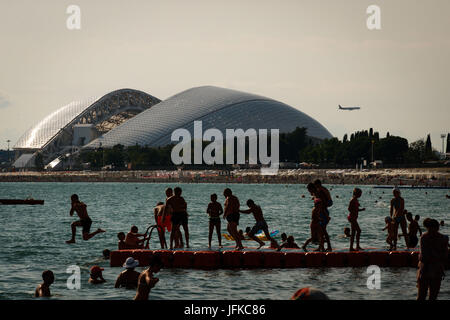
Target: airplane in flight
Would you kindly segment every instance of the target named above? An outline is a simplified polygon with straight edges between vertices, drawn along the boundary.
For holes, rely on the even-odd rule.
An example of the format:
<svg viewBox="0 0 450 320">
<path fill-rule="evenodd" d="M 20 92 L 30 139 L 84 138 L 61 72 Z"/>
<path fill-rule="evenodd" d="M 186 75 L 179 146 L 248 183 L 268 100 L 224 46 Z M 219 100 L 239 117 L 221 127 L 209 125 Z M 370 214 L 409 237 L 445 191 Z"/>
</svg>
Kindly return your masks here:
<svg viewBox="0 0 450 320">
<path fill-rule="evenodd" d="M 355 110 L 359 110 L 360 108 L 359 106 L 351 107 L 343 107 L 340 105 L 338 105 L 338 109 L 341 110 L 348 110 L 350 111 Z"/>
</svg>

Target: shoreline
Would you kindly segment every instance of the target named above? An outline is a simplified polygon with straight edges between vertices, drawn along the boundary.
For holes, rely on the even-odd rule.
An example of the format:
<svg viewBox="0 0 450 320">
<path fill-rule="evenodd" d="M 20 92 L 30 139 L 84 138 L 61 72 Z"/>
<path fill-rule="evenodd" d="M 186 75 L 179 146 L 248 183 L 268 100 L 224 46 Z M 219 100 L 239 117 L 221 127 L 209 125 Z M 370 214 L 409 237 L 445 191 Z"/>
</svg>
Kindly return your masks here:
<svg viewBox="0 0 450 320">
<path fill-rule="evenodd" d="M 0 182 L 123 182 L 162 183 L 238 183 L 247 184 L 256 183 L 279 184 L 306 184 L 316 179 L 320 179 L 325 184 L 350 184 L 384 186 L 445 187 L 450 187 L 450 168 L 445 168 L 419 168 L 415 169 L 383 169 L 369 170 L 341 169 L 280 169 L 277 175 L 261 175 L 259 170 L 252 169 L 227 171 L 216 170 L 188 171 L 175 170 L 171 171 L 161 170 L 121 171 L 75 171 L 53 172 L 36 172 L 38 171 L 0 173 Z"/>
</svg>

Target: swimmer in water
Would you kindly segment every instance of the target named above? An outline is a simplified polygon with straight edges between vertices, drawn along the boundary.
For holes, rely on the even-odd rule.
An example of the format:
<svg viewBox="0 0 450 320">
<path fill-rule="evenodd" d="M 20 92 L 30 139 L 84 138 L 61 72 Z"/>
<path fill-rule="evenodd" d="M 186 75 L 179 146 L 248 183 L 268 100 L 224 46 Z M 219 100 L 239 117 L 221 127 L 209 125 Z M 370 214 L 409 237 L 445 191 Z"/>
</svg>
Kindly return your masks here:
<svg viewBox="0 0 450 320">
<path fill-rule="evenodd" d="M 209 203 L 206 211 L 209 216 L 209 227 L 208 244 L 208 248 L 211 248 L 212 236 L 215 227 L 217 233 L 219 245 L 219 247 L 222 247 L 221 240 L 221 235 L 220 231 L 221 227 L 221 221 L 220 217 L 223 213 L 223 209 L 221 204 L 217 201 L 217 194 L 211 194 L 210 198 L 211 202 Z"/>
<path fill-rule="evenodd" d="M 276 240 L 271 237 L 268 230 L 268 226 L 263 216 L 263 212 L 259 205 L 255 204 L 253 200 L 249 199 L 247 202 L 248 210 L 239 210 L 240 213 L 248 214 L 252 213 L 256 222 L 256 223 L 253 227 L 248 234 L 250 238 L 259 243 L 259 247 L 256 249 L 259 249 L 266 244 L 254 235 L 260 230 L 264 230 L 263 231 L 267 239 L 271 242 L 272 246 L 276 247 L 278 251 L 281 249 Z"/>
<path fill-rule="evenodd" d="M 125 270 L 121 272 L 116 280 L 115 287 L 116 288 L 125 287 L 123 288 L 130 289 L 135 289 L 137 288 L 138 280 L 140 273 L 134 270 L 139 265 L 139 261 L 129 256 L 123 265 L 125 269 Z"/>
<path fill-rule="evenodd" d="M 75 242 L 76 227 L 82 226 L 82 236 L 83 240 L 88 240 L 97 234 L 105 232 L 105 230 L 98 228 L 94 233 L 89 233 L 92 221 L 88 215 L 86 207 L 87 207 L 85 203 L 81 202 L 77 194 L 73 194 L 71 197 L 71 205 L 70 216 L 72 216 L 75 211 L 80 219 L 81 220 L 71 223 L 72 237 L 70 240 L 66 241 L 66 243 L 70 244 Z"/>
<path fill-rule="evenodd" d="M 350 238 L 351 236 L 351 229 L 349 227 L 345 227 L 343 231 L 343 234 L 338 237 L 340 238 Z"/>
<path fill-rule="evenodd" d="M 150 259 L 149 267 L 140 274 L 138 278 L 137 293 L 133 300 L 148 300 L 149 295 L 152 288 L 158 283 L 159 279 L 153 275 L 160 271 L 163 266 L 161 259 L 158 255 L 153 255 Z"/>
<path fill-rule="evenodd" d="M 53 273 L 51 270 L 47 270 L 42 273 L 42 275 L 43 283 L 38 286 L 35 291 L 35 297 L 49 297 L 51 296 L 50 289 L 50 285 L 53 284 L 55 278 Z"/>
<path fill-rule="evenodd" d="M 360 246 L 360 238 L 361 230 L 357 221 L 358 215 L 360 211 L 365 211 L 365 208 L 359 209 L 360 205 L 358 200 L 362 194 L 362 190 L 356 187 L 353 192 L 353 196 L 349 204 L 348 208 L 349 214 L 347 218 L 351 225 L 351 230 L 350 247 L 349 251 L 358 251 L 363 250 Z M 354 240 L 356 235 L 356 250 L 353 247 Z"/>
<path fill-rule="evenodd" d="M 108 249 L 104 249 L 102 253 L 103 257 L 105 260 L 109 260 L 110 258 L 110 250 Z"/>
<path fill-rule="evenodd" d="M 94 284 L 100 284 L 105 282 L 107 281 L 103 278 L 102 271 L 105 269 L 98 267 L 100 266 L 92 266 L 90 270 L 90 274 L 89 283 Z"/>
</svg>

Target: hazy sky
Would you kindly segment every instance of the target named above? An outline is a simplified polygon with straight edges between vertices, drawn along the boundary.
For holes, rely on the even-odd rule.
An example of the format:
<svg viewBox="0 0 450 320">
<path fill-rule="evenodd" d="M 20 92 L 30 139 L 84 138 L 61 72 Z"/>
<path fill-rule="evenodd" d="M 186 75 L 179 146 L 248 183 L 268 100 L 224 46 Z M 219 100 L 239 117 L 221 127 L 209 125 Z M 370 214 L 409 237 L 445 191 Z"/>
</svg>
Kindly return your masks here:
<svg viewBox="0 0 450 320">
<path fill-rule="evenodd" d="M 102 95 L 112 90 L 127 87 L 141 90 L 162 99 L 194 86 L 213 85 L 255 93 L 281 101 L 301 110 L 319 121 L 341 140 L 344 134 L 372 127 L 384 136 L 387 132 L 405 137 L 411 142 L 431 134 L 434 147 L 441 151 L 440 134 L 450 132 L 450 1 L 375 0 L 247 1 L 182 0 L 72 1 L 38 1 L 0 0 L 0 148 L 6 148 L 6 140 L 10 138 L 12 146 L 24 131 L 58 108 L 72 101 Z M 70 30 L 66 27 L 67 7 L 76 3 L 81 9 L 81 30 Z M 371 3 L 381 7 L 381 30 L 368 30 L 366 9 Z M 360 111 L 337 111 L 337 104 L 362 106 Z"/>
</svg>

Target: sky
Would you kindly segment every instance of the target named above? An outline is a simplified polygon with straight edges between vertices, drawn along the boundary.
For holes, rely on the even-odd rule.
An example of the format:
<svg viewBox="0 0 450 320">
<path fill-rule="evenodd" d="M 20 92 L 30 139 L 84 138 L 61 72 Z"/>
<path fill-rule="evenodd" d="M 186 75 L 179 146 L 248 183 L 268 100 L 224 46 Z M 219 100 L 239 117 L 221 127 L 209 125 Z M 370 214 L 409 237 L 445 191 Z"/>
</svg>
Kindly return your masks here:
<svg viewBox="0 0 450 320">
<path fill-rule="evenodd" d="M 410 143 L 431 134 L 433 147 L 441 151 L 440 134 L 450 132 L 449 118 L 450 110 L 450 1 L 382 0 L 291 0 L 274 1 L 258 0 L 181 0 L 104 0 L 52 0 L 1 0 L 0 6 L 0 149 L 6 149 L 8 138 L 13 146 L 24 132 L 53 111 L 73 101 L 103 95 L 115 89 L 130 88 L 141 90 L 163 100 L 188 88 L 205 85 L 212 85 L 254 93 L 275 99 L 299 109 L 317 120 L 339 139 L 346 133 L 374 128 L 383 138 L 387 132 L 407 138 Z M 65 12 L 70 5 L 76 5 L 81 9 L 80 29 L 69 30 L 66 23 L 71 14 Z M 380 30 L 369 30 L 366 21 L 372 15 L 365 12 L 371 4 L 380 7 Z M 360 111 L 338 111 L 337 105 L 362 106 Z"/>
</svg>

